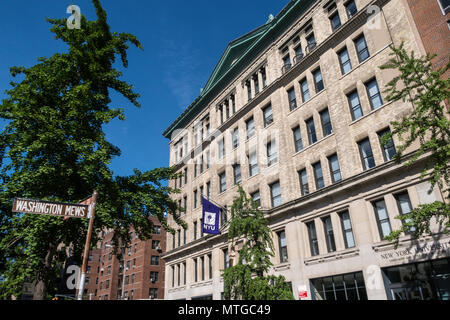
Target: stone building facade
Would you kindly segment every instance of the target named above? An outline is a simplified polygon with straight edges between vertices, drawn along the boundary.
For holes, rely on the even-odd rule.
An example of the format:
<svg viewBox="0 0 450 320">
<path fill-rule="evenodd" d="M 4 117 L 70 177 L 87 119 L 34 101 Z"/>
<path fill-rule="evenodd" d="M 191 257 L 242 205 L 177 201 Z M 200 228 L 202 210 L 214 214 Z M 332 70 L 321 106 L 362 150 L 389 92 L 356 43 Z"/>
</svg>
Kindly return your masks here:
<svg viewBox="0 0 450 320">
<path fill-rule="evenodd" d="M 181 191 L 174 198 L 185 211 L 180 213 L 189 228 L 185 230 L 169 218 L 169 223 L 177 230 L 174 236 L 167 234 L 165 299 L 221 299 L 223 295 L 223 269 L 237 262 L 237 249 L 227 241 L 227 222 L 230 217 L 225 209 L 221 214 L 221 235 L 208 235 L 201 232 L 201 195 L 225 208 L 230 207 L 237 194 L 237 183 L 256 200 L 269 219 L 276 250 L 271 273 L 285 275 L 297 300 L 299 291 L 306 287 L 309 299 L 364 299 L 449 298 L 449 238 L 439 234 L 439 226 L 435 225 L 436 236 L 414 241 L 409 234 L 403 236 L 397 249 L 382 238 L 392 230 L 398 229 L 401 223 L 396 216 L 422 204 L 445 200 L 438 187 L 429 193 L 430 183 L 420 177 L 424 158 L 408 169 L 392 160 L 398 141 L 396 137 L 386 146 L 381 146 L 380 139 L 389 129 L 391 122 L 412 111 L 412 104 L 387 101 L 383 91 L 396 72 L 378 68 L 389 60 L 390 46 L 404 41 L 407 49 L 424 54 L 424 47 L 406 0 L 337 0 L 333 1 L 293 0 L 288 3 L 276 17 L 271 17 L 266 24 L 230 43 L 200 95 L 171 125 L 163 134 L 170 140 L 170 165 L 175 166 L 184 176 L 170 183 Z M 412 154 L 418 145 L 412 145 L 407 153 Z M 423 285 L 411 285 L 417 282 L 415 277 L 419 277 Z"/>
</svg>

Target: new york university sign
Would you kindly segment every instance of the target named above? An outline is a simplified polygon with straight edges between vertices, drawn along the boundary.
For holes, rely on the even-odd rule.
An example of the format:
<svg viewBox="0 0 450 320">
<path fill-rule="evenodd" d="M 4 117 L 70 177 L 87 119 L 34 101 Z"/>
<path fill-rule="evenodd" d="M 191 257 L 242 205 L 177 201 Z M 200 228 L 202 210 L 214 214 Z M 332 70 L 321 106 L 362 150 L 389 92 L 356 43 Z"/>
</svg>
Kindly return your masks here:
<svg viewBox="0 0 450 320">
<path fill-rule="evenodd" d="M 450 238 L 436 242 L 430 241 L 422 244 L 418 244 L 410 247 L 405 247 L 395 250 L 380 254 L 380 258 L 384 261 L 394 262 L 398 260 L 409 259 L 419 260 L 423 259 L 450 256 Z"/>
</svg>

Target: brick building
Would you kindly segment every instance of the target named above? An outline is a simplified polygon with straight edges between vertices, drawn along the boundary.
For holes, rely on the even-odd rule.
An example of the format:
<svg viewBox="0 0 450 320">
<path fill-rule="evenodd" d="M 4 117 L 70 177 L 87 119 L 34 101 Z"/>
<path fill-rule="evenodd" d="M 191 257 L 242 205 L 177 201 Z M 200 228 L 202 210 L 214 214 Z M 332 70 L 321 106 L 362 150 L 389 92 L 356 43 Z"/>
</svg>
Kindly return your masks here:
<svg viewBox="0 0 450 320">
<path fill-rule="evenodd" d="M 87 270 L 87 278 L 85 288 L 85 294 L 89 300 L 117 300 L 164 299 L 164 289 L 165 269 L 164 262 L 161 258 L 161 254 L 165 251 L 166 245 L 166 232 L 161 226 L 157 218 L 152 218 L 155 227 L 153 238 L 146 241 L 139 240 L 135 232 L 131 232 L 131 237 L 132 241 L 129 247 L 122 249 L 123 260 L 119 261 L 118 257 L 113 254 L 113 249 L 111 243 L 113 237 L 113 233 L 105 233 L 102 240 L 98 245 L 96 249 L 91 250 Z"/>
<path fill-rule="evenodd" d="M 410 103 L 386 101 L 383 91 L 396 72 L 378 68 L 389 60 L 390 45 L 405 42 L 406 50 L 425 55 L 424 44 L 415 24 L 407 0 L 292 0 L 264 25 L 233 41 L 229 44 L 200 95 L 169 127 L 163 135 L 170 140 L 170 164 L 185 176 L 170 183 L 182 191 L 173 197 L 186 210 L 181 216 L 189 226 L 186 231 L 169 218 L 169 222 L 177 231 L 174 236 L 167 234 L 165 299 L 222 299 L 223 293 L 222 270 L 237 262 L 239 243 L 234 246 L 227 241 L 227 215 L 224 209 L 221 219 L 221 234 L 214 236 L 201 233 L 201 194 L 228 209 L 236 196 L 237 183 L 258 202 L 268 218 L 276 249 L 271 273 L 285 275 L 296 298 L 300 287 L 306 286 L 309 299 L 370 299 L 448 299 L 450 295 L 450 237 L 442 235 L 438 225 L 432 225 L 436 236 L 415 240 L 408 234 L 402 235 L 398 249 L 383 238 L 393 230 L 398 229 L 402 223 L 395 217 L 425 203 L 445 200 L 438 186 L 429 193 L 430 183 L 420 177 L 424 158 L 408 169 L 392 160 L 399 142 L 395 136 L 389 145 L 382 146 L 379 139 L 390 130 L 390 123 L 413 109 Z M 416 143 L 406 151 L 411 154 L 418 148 Z"/>
<path fill-rule="evenodd" d="M 450 42 L 450 0 L 408 0 L 411 12 L 413 18 L 419 34 L 422 40 L 425 51 L 437 55 L 433 62 L 434 62 L 436 68 L 440 68 L 444 66 L 449 62 Z"/>
</svg>

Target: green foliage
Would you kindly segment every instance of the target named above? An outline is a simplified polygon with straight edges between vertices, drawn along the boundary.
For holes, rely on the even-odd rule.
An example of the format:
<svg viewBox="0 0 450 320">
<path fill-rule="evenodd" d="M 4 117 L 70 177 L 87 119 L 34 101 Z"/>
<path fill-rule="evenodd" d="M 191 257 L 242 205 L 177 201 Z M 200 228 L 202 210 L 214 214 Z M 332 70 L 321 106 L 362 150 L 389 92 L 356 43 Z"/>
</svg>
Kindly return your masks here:
<svg viewBox="0 0 450 320">
<path fill-rule="evenodd" d="M 11 67 L 11 75 L 22 80 L 11 83 L 12 89 L 6 91 L 8 97 L 0 105 L 0 117 L 7 120 L 7 125 L 0 135 L 0 273 L 8 280 L 0 284 L 0 298 L 6 299 L 13 295 L 20 296 L 23 281 L 44 281 L 48 290 L 54 290 L 59 267 L 66 257 L 59 244 L 72 245 L 75 257 L 80 263 L 85 240 L 88 221 L 84 219 L 71 219 L 64 221 L 60 218 L 46 216 L 11 214 L 12 200 L 17 197 L 76 203 L 86 198 L 96 189 L 99 193 L 95 223 L 96 234 L 106 228 L 114 230 L 114 243 L 118 254 L 120 241 L 125 245 L 130 242 L 129 231 L 132 226 L 143 240 L 151 237 L 153 226 L 149 215 L 157 216 L 164 227 L 171 232 L 175 231 L 168 227 L 164 212 L 171 214 L 177 212 L 177 204 L 169 198 L 169 194 L 177 191 L 163 185 L 163 181 L 176 177 L 174 168 L 162 168 L 146 172 L 135 170 L 133 175 L 125 177 L 115 176 L 109 167 L 113 158 L 121 155 L 119 148 L 107 141 L 103 129 L 104 125 L 115 119 L 125 120 L 124 109 L 111 107 L 110 91 L 114 90 L 122 95 L 134 106 L 140 107 L 138 101 L 139 95 L 133 91 L 133 86 L 120 79 L 122 73 L 113 67 L 118 56 L 123 67 L 128 65 L 127 52 L 130 44 L 142 48 L 137 38 L 131 34 L 110 32 L 105 13 L 98 0 L 93 0 L 98 19 L 90 22 L 83 15 L 80 30 L 69 30 L 66 25 L 67 19 L 47 19 L 56 38 L 68 44 L 68 52 L 55 54 L 49 58 L 39 58 L 39 63 L 29 68 L 21 67 Z M 93 244 L 98 240 L 94 233 Z M 179 223 L 185 226 L 184 222 L 176 218 Z"/>
<path fill-rule="evenodd" d="M 242 246 L 239 252 L 239 260 L 238 264 L 224 270 L 223 274 L 224 280 L 224 295 L 226 299 L 257 300 L 292 300 L 293 296 L 291 291 L 283 276 L 265 276 L 269 271 L 272 264 L 270 258 L 274 256 L 274 249 L 270 229 L 263 213 L 257 208 L 257 204 L 250 198 L 248 198 L 244 190 L 239 186 L 239 197 L 235 199 L 231 208 L 232 219 L 231 219 L 228 231 L 228 238 L 232 241 L 232 245 L 235 246 L 237 241 L 242 242 Z"/>
<path fill-rule="evenodd" d="M 429 175 L 430 182 L 432 186 L 430 192 L 438 185 L 442 188 L 450 185 L 450 117 L 448 103 L 450 96 L 450 80 L 444 76 L 449 70 L 450 62 L 444 67 L 433 71 L 432 59 L 436 56 L 428 54 L 424 57 L 415 57 L 414 51 L 408 54 L 403 43 L 398 47 L 392 46 L 391 58 L 387 64 L 383 65 L 380 69 L 394 69 L 399 71 L 399 75 L 395 77 L 388 83 L 386 91 L 388 100 L 408 102 L 413 105 L 413 112 L 403 117 L 402 121 L 396 121 L 392 123 L 393 129 L 391 133 L 384 136 L 382 140 L 383 145 L 389 142 L 393 135 L 397 135 L 402 144 L 397 147 L 396 160 L 401 164 L 405 150 L 411 146 L 415 141 L 420 141 L 420 147 L 404 165 L 411 166 L 423 155 L 428 156 L 422 175 L 422 180 Z M 441 202 L 436 202 L 431 204 L 421 205 L 408 214 L 397 217 L 403 222 L 403 227 L 399 230 L 393 232 L 386 238 L 397 244 L 402 233 L 410 233 L 416 238 L 431 234 L 430 225 L 433 218 L 441 225 L 443 233 L 449 234 L 450 206 Z"/>
</svg>

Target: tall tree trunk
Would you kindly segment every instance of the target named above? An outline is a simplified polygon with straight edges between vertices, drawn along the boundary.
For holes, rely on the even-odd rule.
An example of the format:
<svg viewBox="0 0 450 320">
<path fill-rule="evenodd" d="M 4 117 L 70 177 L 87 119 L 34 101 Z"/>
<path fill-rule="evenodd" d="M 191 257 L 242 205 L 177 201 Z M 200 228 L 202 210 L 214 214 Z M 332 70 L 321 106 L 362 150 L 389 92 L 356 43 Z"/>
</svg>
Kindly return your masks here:
<svg viewBox="0 0 450 320">
<path fill-rule="evenodd" d="M 51 263 L 53 259 L 54 251 L 54 246 L 53 244 L 49 244 L 49 249 L 46 255 L 44 262 L 44 267 L 39 273 L 36 284 L 33 296 L 33 300 L 45 300 L 47 291 L 47 284 L 50 272 L 51 272 Z"/>
</svg>

